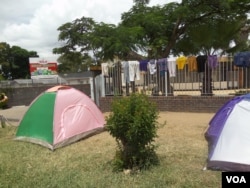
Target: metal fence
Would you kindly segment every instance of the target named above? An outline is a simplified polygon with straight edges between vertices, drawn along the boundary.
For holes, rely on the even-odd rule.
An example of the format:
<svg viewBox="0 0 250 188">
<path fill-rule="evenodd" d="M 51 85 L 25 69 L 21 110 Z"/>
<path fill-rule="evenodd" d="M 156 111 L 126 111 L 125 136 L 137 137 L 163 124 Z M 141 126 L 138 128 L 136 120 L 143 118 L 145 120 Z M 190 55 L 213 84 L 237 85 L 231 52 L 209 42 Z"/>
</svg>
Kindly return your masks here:
<svg viewBox="0 0 250 188">
<path fill-rule="evenodd" d="M 234 95 L 238 93 L 246 93 L 250 91 L 250 69 L 246 67 L 237 67 L 234 65 L 232 57 L 225 57 L 218 59 L 217 67 L 211 68 L 206 64 L 204 71 L 200 72 L 196 71 L 191 71 L 188 63 L 185 63 L 182 69 L 179 68 L 175 60 L 168 60 L 168 64 L 174 65 L 175 74 L 174 75 L 169 72 L 169 70 L 161 71 L 161 67 L 156 63 L 155 72 L 149 71 L 149 67 L 147 71 L 139 71 L 139 76 L 135 74 L 132 80 L 126 80 L 126 69 L 124 66 L 124 62 L 111 62 L 102 64 L 103 87 L 105 91 L 105 96 L 122 95 L 128 95 L 133 92 L 141 92 L 153 96 L 166 96 L 189 95 L 202 95 L 206 96 L 219 95 Z M 140 67 L 140 63 L 132 68 L 138 69 L 132 71 L 137 72 Z"/>
</svg>

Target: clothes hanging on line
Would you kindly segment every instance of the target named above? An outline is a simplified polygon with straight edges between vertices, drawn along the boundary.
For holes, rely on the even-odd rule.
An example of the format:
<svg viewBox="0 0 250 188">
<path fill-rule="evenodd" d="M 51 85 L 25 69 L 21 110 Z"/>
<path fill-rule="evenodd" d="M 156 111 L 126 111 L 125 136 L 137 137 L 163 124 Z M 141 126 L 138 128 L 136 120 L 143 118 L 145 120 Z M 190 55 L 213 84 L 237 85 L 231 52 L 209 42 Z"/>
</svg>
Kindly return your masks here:
<svg viewBox="0 0 250 188">
<path fill-rule="evenodd" d="M 169 77 L 175 77 L 176 75 L 176 59 L 172 58 L 168 58 L 167 68 L 169 73 Z"/>
<path fill-rule="evenodd" d="M 158 62 L 154 59 L 151 59 L 148 63 L 148 69 L 150 74 L 152 75 L 156 73 L 157 71 L 157 66 L 156 62 Z"/>
<path fill-rule="evenodd" d="M 205 66 L 207 59 L 207 55 L 200 55 L 196 57 L 197 65 L 197 71 L 200 72 L 205 72 Z"/>
<path fill-rule="evenodd" d="M 157 61 L 158 67 L 159 65 L 159 70 L 162 71 L 167 71 L 167 61 L 168 63 L 167 58 L 161 58 L 163 59 L 158 59 Z"/>
<path fill-rule="evenodd" d="M 139 62 L 137 61 L 128 61 L 129 69 L 129 80 L 131 81 L 140 80 L 140 71 Z"/>
<path fill-rule="evenodd" d="M 114 67 L 116 63 L 115 63 L 111 61 L 107 61 L 109 62 L 101 63 L 101 65 L 102 75 L 106 77 L 108 77 L 112 75 L 111 71 L 110 73 L 111 68 L 113 68 Z"/>
<path fill-rule="evenodd" d="M 140 71 L 145 71 L 146 73 L 148 69 L 147 68 L 149 60 L 141 60 L 140 62 L 139 60 L 140 67 Z"/>
<path fill-rule="evenodd" d="M 167 58 L 161 58 L 163 59 L 159 59 L 157 60 L 157 64 L 160 74 L 160 76 L 164 76 L 166 71 L 167 71 Z"/>
<path fill-rule="evenodd" d="M 244 52 L 240 52 L 235 54 L 234 57 L 234 65 L 238 66 L 239 67 L 250 67 L 250 52 L 248 51 Z"/>
<path fill-rule="evenodd" d="M 176 61 L 178 69 L 179 70 L 183 70 L 185 65 L 187 62 L 187 57 L 183 56 L 181 56 L 177 58 Z"/>
<path fill-rule="evenodd" d="M 109 76 L 109 68 L 108 63 L 102 63 L 101 65 L 102 71 L 102 75 L 105 76 Z"/>
<path fill-rule="evenodd" d="M 198 67 L 197 69 L 197 65 L 196 56 L 190 56 L 188 57 L 187 58 L 188 71 L 190 72 L 197 71 Z"/>
<path fill-rule="evenodd" d="M 207 58 L 208 66 L 213 69 L 217 67 L 218 65 L 218 59 L 216 55 L 208 55 Z"/>
<path fill-rule="evenodd" d="M 130 82 L 129 73 L 129 65 L 128 61 L 122 61 L 121 63 L 123 71 L 123 80 L 126 82 L 124 83 L 129 83 Z"/>
</svg>

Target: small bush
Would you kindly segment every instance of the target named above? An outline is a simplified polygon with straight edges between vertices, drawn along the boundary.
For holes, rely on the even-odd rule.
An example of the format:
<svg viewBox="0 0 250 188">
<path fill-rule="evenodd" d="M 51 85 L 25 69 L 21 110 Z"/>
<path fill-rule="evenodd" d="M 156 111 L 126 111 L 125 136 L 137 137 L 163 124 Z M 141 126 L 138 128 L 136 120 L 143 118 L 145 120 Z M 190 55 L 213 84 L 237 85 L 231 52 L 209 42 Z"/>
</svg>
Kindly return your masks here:
<svg viewBox="0 0 250 188">
<path fill-rule="evenodd" d="M 153 145 L 154 140 L 157 136 L 157 132 L 158 124 L 157 120 L 159 112 L 157 110 L 156 105 L 149 101 L 147 95 L 135 93 L 127 97 L 115 98 L 112 104 L 111 109 L 111 114 L 106 118 L 107 124 L 107 131 L 116 139 L 118 147 L 114 160 L 114 169 L 116 170 L 131 169 L 135 170 L 144 169 L 149 167 L 154 164 L 158 164 L 158 158 L 155 152 L 155 145 Z"/>
</svg>

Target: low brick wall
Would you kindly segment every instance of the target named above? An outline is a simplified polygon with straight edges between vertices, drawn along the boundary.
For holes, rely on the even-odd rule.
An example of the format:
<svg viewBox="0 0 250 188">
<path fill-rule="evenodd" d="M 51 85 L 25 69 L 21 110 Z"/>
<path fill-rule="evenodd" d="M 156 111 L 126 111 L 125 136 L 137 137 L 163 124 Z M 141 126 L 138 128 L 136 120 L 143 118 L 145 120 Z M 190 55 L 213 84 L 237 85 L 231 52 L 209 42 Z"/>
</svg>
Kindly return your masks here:
<svg viewBox="0 0 250 188">
<path fill-rule="evenodd" d="M 225 103 L 233 98 L 233 96 L 171 96 L 167 97 L 163 96 L 153 96 L 155 97 L 150 97 L 150 100 L 155 103 L 160 111 L 164 111 L 183 112 L 199 112 L 210 113 L 214 113 Z M 113 99 L 113 97 L 102 97 L 104 98 L 100 98 L 100 108 L 102 112 L 109 112 L 111 109 L 111 103 Z"/>
<path fill-rule="evenodd" d="M 161 96 L 153 96 L 149 99 L 155 103 L 160 111 L 188 112 L 203 112 L 214 113 L 224 104 L 228 101 L 234 97 L 232 96 L 167 96 L 169 97 Z M 54 86 L 52 85 L 48 85 L 44 86 L 31 87 L 15 88 L 9 88 L 5 91 L 9 99 L 8 106 L 28 105 L 41 93 L 47 89 Z M 106 97 L 101 97 L 99 101 L 99 107 L 102 112 L 109 112 L 111 109 L 111 103 L 113 99 L 111 95 Z M 91 98 L 90 84 L 81 84 L 79 85 L 73 85 L 71 86 L 83 92 Z"/>
</svg>

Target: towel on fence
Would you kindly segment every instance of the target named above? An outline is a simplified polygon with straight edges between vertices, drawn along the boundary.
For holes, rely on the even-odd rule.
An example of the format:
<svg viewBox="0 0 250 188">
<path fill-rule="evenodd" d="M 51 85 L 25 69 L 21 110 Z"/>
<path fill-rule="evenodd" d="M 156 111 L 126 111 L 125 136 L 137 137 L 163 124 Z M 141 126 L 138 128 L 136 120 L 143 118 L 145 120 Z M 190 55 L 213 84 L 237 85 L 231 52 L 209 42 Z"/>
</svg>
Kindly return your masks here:
<svg viewBox="0 0 250 188">
<path fill-rule="evenodd" d="M 176 61 L 172 59 L 168 59 L 167 64 L 168 71 L 169 73 L 169 77 L 175 77 L 176 75 Z"/>
<path fill-rule="evenodd" d="M 124 61 L 120 64 L 122 64 L 122 67 L 124 75 L 124 79 L 125 83 L 129 83 L 130 82 L 129 73 L 129 65 L 128 61 Z"/>
<path fill-rule="evenodd" d="M 196 59 L 197 63 L 197 68 L 198 72 L 204 72 L 205 70 L 205 66 L 207 59 L 207 55 L 200 55 L 199 57 L 198 55 Z"/>
<path fill-rule="evenodd" d="M 188 57 L 187 58 L 188 70 L 189 72 L 196 71 L 197 71 L 197 64 L 196 57 L 194 56 L 190 56 Z"/>
<path fill-rule="evenodd" d="M 140 80 L 140 73 L 139 62 L 137 61 L 128 61 L 129 69 L 129 80 L 131 81 L 135 81 L 135 77 L 137 80 Z"/>
<path fill-rule="evenodd" d="M 250 52 L 240 52 L 236 54 L 235 53 L 234 59 L 234 63 L 236 66 L 243 67 L 250 67 Z"/>
<path fill-rule="evenodd" d="M 184 67 L 187 62 L 187 57 L 183 56 L 179 57 L 176 59 L 177 66 L 179 70 L 185 69 L 184 68 Z"/>
<path fill-rule="evenodd" d="M 140 71 L 145 71 L 146 72 L 147 71 L 147 67 L 149 60 L 142 60 L 138 63 L 140 63 Z"/>
<path fill-rule="evenodd" d="M 218 65 L 218 59 L 216 55 L 208 55 L 207 58 L 208 62 L 208 66 L 213 69 L 217 67 Z"/>
<path fill-rule="evenodd" d="M 167 71 L 167 58 L 164 58 L 157 60 L 157 65 L 159 69 L 160 75 L 160 76 L 164 76 L 166 71 Z"/>
<path fill-rule="evenodd" d="M 102 63 L 101 65 L 102 71 L 102 75 L 105 76 L 109 76 L 109 68 L 108 63 Z"/>
<path fill-rule="evenodd" d="M 148 64 L 148 69 L 150 74 L 152 75 L 156 73 L 157 70 L 156 67 L 157 69 L 156 64 L 156 60 L 153 59 L 149 61 Z"/>
</svg>

